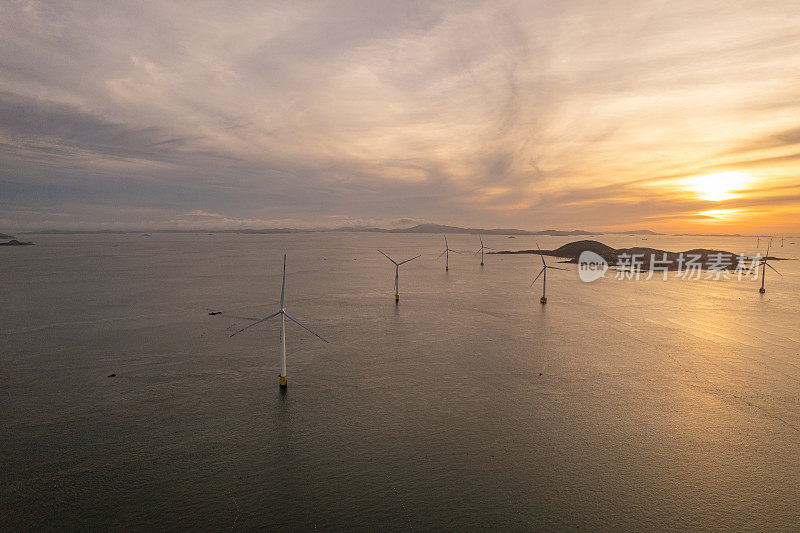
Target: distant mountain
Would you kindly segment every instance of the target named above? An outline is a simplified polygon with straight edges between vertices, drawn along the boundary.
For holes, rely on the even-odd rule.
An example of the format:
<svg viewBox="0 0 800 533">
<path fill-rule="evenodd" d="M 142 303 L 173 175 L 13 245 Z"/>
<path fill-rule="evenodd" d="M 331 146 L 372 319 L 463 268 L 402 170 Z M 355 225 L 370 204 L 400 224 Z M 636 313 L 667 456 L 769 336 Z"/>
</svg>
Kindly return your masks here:
<svg viewBox="0 0 800 533">
<path fill-rule="evenodd" d="M 241 229 L 155 229 L 133 230 L 65 230 L 53 229 L 22 232 L 24 234 L 44 234 L 67 235 L 101 234 L 116 235 L 131 235 L 168 233 L 173 234 L 195 234 L 197 233 L 210 234 L 216 233 L 221 234 L 268 234 L 291 233 L 314 232 L 323 231 L 325 230 L 312 229 L 274 228 L 266 229 L 249 229 L 245 228 Z"/>
<path fill-rule="evenodd" d="M 583 230 L 573 230 L 569 231 L 563 230 L 554 230 L 546 230 L 530 233 L 533 235 L 565 236 L 586 236 L 601 235 L 604 233 L 598 232 L 591 232 Z"/>
<path fill-rule="evenodd" d="M 393 231 L 385 229 L 376 227 L 361 227 L 345 226 L 341 227 L 332 229 L 324 229 L 316 230 L 314 231 L 335 232 L 373 232 L 380 233 Z"/>
<path fill-rule="evenodd" d="M 12 235 L 1 233 L 0 234 L 0 239 L 13 239 L 16 238 Z"/>
<path fill-rule="evenodd" d="M 299 230 L 283 229 L 253 230 L 225 230 L 230 232 L 241 233 L 268 233 L 309 231 L 320 232 L 360 232 L 383 233 L 415 233 L 438 234 L 467 234 L 500 235 L 535 235 L 568 236 L 595 235 L 599 234 L 580 230 L 573 230 L 569 231 L 552 229 L 539 231 L 532 231 L 509 228 L 486 229 L 482 228 L 467 228 L 429 223 L 406 228 L 395 228 L 389 229 L 363 226 L 349 226 L 332 229 Z"/>
<path fill-rule="evenodd" d="M 683 233 L 681 234 L 675 234 L 675 236 L 684 237 L 744 237 L 740 234 L 697 234 Z M 751 237 L 755 238 L 758 236 L 753 236 Z"/>
<path fill-rule="evenodd" d="M 409 228 L 405 228 L 386 230 L 382 230 L 375 228 L 371 228 L 370 230 L 392 233 L 410 233 L 461 234 L 507 235 L 544 235 L 559 236 L 582 235 L 595 235 L 597 234 L 581 230 L 574 230 L 568 231 L 551 229 L 539 231 L 531 231 L 509 228 L 488 229 L 480 228 L 466 228 L 435 224 L 421 224 Z"/>
<path fill-rule="evenodd" d="M 649 230 L 633 230 L 629 231 L 625 231 L 605 232 L 607 234 L 613 234 L 634 235 L 665 235 L 664 233 L 660 233 Z"/>
<path fill-rule="evenodd" d="M 153 233 L 204 233 L 213 232 L 219 234 L 270 234 L 340 232 L 393 233 L 459 234 L 508 235 L 523 235 L 572 236 L 586 236 L 603 235 L 604 232 L 594 232 L 582 230 L 561 230 L 549 229 L 537 231 L 533 231 L 510 228 L 496 228 L 492 229 L 478 228 L 468 228 L 428 223 L 406 228 L 395 228 L 389 229 L 364 226 L 349 226 L 334 228 L 316 228 L 310 229 L 288 228 L 276 228 L 254 229 L 249 228 L 233 229 L 190 229 L 184 230 L 176 229 L 172 230 L 164 229 L 120 230 L 44 230 L 24 233 L 29 234 L 130 234 Z M 646 229 L 622 232 L 605 232 L 617 234 L 657 235 L 663 235 Z"/>
<path fill-rule="evenodd" d="M 600 234 L 579 230 L 566 231 L 553 229 L 538 231 L 532 231 L 504 228 L 498 229 L 466 228 L 435 224 L 421 224 L 407 228 L 397 228 L 389 229 L 374 227 L 349 226 L 336 228 L 296 229 L 298 228 L 234 229 L 211 230 L 207 229 L 185 230 L 46 230 L 24 233 L 33 234 L 130 234 L 153 233 L 207 233 L 211 231 L 220 234 L 273 234 L 323 232 L 357 232 L 390 233 L 473 234 L 498 235 L 532 235 L 573 236 L 596 235 Z"/>
</svg>

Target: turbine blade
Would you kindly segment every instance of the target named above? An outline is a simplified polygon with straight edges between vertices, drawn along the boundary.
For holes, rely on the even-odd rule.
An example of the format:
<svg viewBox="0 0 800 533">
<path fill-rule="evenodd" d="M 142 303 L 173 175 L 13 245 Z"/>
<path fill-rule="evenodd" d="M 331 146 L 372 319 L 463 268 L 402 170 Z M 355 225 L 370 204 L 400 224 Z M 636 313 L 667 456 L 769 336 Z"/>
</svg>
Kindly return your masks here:
<svg viewBox="0 0 800 533">
<path fill-rule="evenodd" d="M 540 271 L 539 273 L 533 281 L 532 280 L 531 287 L 536 282 L 545 270 L 545 267 L 543 267 Z"/>
<path fill-rule="evenodd" d="M 280 303 L 282 309 L 284 306 L 285 282 L 286 266 L 286 254 L 284 254 L 283 273 L 282 284 L 281 295 L 281 299 Z"/>
<path fill-rule="evenodd" d="M 325 342 L 328 343 L 328 341 L 318 334 L 300 322 L 289 314 L 285 312 L 284 311 L 285 316 L 298 325 L 302 327 L 311 333 Z"/>
<path fill-rule="evenodd" d="M 438 258 L 442 257 L 445 253 L 447 253 L 448 250 L 446 249 L 436 258 Z"/>
<path fill-rule="evenodd" d="M 420 255 L 419 255 L 412 258 L 406 260 L 396 264 L 399 265 L 397 266 L 404 264 L 420 257 L 422 256 Z"/>
<path fill-rule="evenodd" d="M 230 335 L 230 337 L 232 337 L 237 334 L 242 332 L 252 327 L 278 315 L 282 312 L 280 310 L 266 317 L 256 321 L 245 327 Z"/>
<path fill-rule="evenodd" d="M 390 257 L 379 249 L 378 250 L 378 251 L 393 263 L 396 265 L 398 265 L 398 263 L 396 262 Z"/>
<path fill-rule="evenodd" d="M 781 276 L 783 275 L 777 270 L 769 264 L 767 263 L 765 263 L 767 267 L 768 267 L 774 271 Z"/>
<path fill-rule="evenodd" d="M 546 268 L 553 269 L 568 271 L 570 269 L 560 267 L 546 266 Z"/>
<path fill-rule="evenodd" d="M 537 241 L 537 248 L 539 251 L 540 257 L 544 266 L 546 266 L 546 264 L 544 258 L 544 257 Z"/>
</svg>

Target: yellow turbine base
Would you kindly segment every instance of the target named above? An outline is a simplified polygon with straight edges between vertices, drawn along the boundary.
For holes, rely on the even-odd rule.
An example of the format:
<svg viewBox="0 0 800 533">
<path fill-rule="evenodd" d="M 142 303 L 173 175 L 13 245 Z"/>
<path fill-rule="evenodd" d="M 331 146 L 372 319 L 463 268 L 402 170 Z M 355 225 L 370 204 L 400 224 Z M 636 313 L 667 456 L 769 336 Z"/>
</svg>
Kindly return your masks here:
<svg viewBox="0 0 800 533">
<path fill-rule="evenodd" d="M 541 297 L 540 302 L 543 304 L 547 303 L 547 298 L 545 297 Z"/>
<path fill-rule="evenodd" d="M 287 377 L 285 376 L 280 376 L 280 381 L 279 381 L 281 389 L 282 388 L 286 388 L 287 386 Z"/>
</svg>

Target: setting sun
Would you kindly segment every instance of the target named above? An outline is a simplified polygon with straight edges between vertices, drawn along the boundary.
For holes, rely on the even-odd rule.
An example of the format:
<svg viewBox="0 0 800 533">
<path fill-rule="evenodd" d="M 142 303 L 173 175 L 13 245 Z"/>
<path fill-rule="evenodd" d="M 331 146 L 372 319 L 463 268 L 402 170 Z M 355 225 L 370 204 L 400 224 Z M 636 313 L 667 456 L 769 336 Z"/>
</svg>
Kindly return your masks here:
<svg viewBox="0 0 800 533">
<path fill-rule="evenodd" d="M 740 190 L 750 182 L 752 178 L 748 173 L 740 171 L 729 171 L 719 173 L 697 176 L 689 178 L 689 189 L 697 193 L 701 193 L 698 197 L 705 200 L 717 202 L 734 198 L 737 196 L 736 192 Z"/>
</svg>

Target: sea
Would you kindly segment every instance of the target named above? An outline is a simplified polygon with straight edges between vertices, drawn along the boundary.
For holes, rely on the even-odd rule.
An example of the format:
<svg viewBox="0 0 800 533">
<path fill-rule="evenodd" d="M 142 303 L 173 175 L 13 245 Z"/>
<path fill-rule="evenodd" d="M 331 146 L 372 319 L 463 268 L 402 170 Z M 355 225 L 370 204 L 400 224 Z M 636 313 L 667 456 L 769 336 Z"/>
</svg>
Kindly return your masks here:
<svg viewBox="0 0 800 533">
<path fill-rule="evenodd" d="M 770 262 L 783 276 L 767 269 L 766 294 L 759 294 L 760 279 L 685 279 L 675 275 L 620 279 L 613 268 L 595 282 L 582 282 L 577 267 L 547 257 L 547 263 L 569 269 L 547 271 L 547 304 L 541 304 L 540 256 L 487 254 L 482 268 L 477 235 L 449 235 L 449 272 L 445 267 L 441 234 L 329 233 L 281 234 L 142 234 L 24 235 L 34 246 L 0 248 L 0 518 L 3 530 L 518 530 L 692 530 L 797 531 L 800 525 L 800 238 L 774 241 L 770 255 L 792 260 Z M 602 235 L 593 238 L 617 248 L 643 246 L 673 251 L 708 248 L 752 255 L 766 250 L 765 238 Z M 285 253 L 287 312 L 327 340 L 328 344 L 287 320 L 288 388 L 278 387 L 280 319 L 272 319 L 231 338 L 231 333 L 278 310 Z M 488 235 L 483 240 L 492 250 L 553 249 L 577 237 Z M 422 255 L 399 268 L 399 304 L 394 299 L 394 267 L 377 249 L 400 260 Z"/>
</svg>

